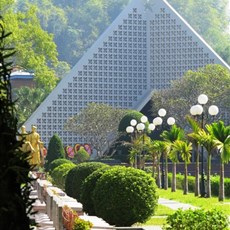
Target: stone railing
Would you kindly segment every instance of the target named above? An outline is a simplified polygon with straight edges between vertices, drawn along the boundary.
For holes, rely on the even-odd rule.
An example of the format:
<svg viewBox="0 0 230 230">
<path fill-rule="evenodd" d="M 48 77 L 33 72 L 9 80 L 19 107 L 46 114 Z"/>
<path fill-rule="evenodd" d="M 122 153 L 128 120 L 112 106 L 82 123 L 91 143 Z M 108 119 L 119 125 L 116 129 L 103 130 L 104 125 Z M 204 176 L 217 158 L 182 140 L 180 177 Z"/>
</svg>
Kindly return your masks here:
<svg viewBox="0 0 230 230">
<path fill-rule="evenodd" d="M 54 186 L 48 181 L 44 179 L 37 179 L 34 186 L 36 187 L 38 195 L 38 199 L 42 202 L 45 202 L 46 206 L 46 212 L 53 224 L 56 230 L 65 230 L 64 226 L 63 209 L 66 205 L 77 213 L 78 217 L 84 220 L 90 221 L 93 225 L 92 229 L 113 229 L 115 228 L 104 221 L 104 220 L 95 216 L 89 216 L 84 213 L 82 208 L 82 204 L 80 203 L 75 199 L 69 196 L 63 191 L 59 188 Z"/>
</svg>

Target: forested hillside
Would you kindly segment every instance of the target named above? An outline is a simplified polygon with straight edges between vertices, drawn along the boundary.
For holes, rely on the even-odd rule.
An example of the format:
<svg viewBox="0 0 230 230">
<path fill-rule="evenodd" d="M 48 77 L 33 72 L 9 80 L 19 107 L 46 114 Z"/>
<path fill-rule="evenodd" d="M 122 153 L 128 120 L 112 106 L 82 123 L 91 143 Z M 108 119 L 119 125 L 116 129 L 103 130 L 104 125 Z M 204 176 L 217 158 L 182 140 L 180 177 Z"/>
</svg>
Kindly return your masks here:
<svg viewBox="0 0 230 230">
<path fill-rule="evenodd" d="M 68 63 L 73 66 L 87 49 L 88 49 L 99 36 L 111 23 L 128 3 L 130 0 L 44 0 L 26 0 L 31 3 L 36 4 L 38 8 L 38 15 L 41 22 L 42 28 L 50 33 L 54 34 L 54 40 L 56 44 L 59 55 L 59 59 Z M 167 0 L 192 26 L 216 51 L 226 62 L 230 63 L 230 34 L 226 32 L 230 22 L 230 15 L 227 11 L 227 6 L 228 0 L 191 0 L 187 1 L 181 0 Z M 21 2 L 25 2 L 25 0 L 20 0 Z"/>
<path fill-rule="evenodd" d="M 6 26 L 6 30 L 12 32 L 12 37 L 6 41 L 8 45 L 15 48 L 16 52 L 13 62 L 13 66 L 19 66 L 26 70 L 33 71 L 35 75 L 35 80 L 36 86 L 34 89 L 23 87 L 13 93 L 19 100 L 17 101 L 19 124 L 23 123 L 52 90 L 69 69 L 75 65 L 79 59 L 113 21 L 130 1 L 128 0 L 16 0 L 0 0 L 0 14 L 3 18 Z M 227 6 L 228 0 L 167 0 L 192 26 L 214 49 L 229 65 L 230 63 L 230 36 L 228 28 L 230 21 L 230 14 L 227 10 Z"/>
</svg>

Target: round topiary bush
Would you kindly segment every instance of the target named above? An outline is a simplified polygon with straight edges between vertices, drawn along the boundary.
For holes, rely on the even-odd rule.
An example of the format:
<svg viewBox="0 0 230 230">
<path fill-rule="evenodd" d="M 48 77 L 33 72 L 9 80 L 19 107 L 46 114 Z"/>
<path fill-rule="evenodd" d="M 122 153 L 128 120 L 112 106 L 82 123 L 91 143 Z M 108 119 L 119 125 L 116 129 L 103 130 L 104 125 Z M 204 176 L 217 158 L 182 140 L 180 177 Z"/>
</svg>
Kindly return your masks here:
<svg viewBox="0 0 230 230">
<path fill-rule="evenodd" d="M 146 221 L 154 214 L 157 204 L 158 197 L 156 193 L 156 185 L 154 179 L 144 171 L 132 168 L 121 167 L 115 167 L 105 172 L 104 173 L 97 182 L 94 190 L 93 199 L 96 215 L 102 218 L 110 224 L 117 226 L 130 226 L 137 222 L 142 223 Z"/>
<path fill-rule="evenodd" d="M 48 167 L 49 172 L 51 172 L 51 174 L 54 169 L 62 164 L 67 163 L 71 163 L 73 162 L 69 160 L 64 158 L 60 158 L 60 159 L 53 160 L 49 165 L 49 169 Z"/>
<path fill-rule="evenodd" d="M 111 166 L 107 165 L 103 167 L 98 169 L 89 175 L 85 180 L 82 185 L 81 204 L 82 202 L 83 207 L 83 211 L 89 215 L 96 215 L 92 198 L 94 190 L 95 187 L 98 180 L 103 174 L 106 171 L 112 168 Z"/>
<path fill-rule="evenodd" d="M 66 177 L 65 186 L 65 190 L 66 194 L 80 201 L 81 195 L 81 188 L 84 181 L 89 175 L 98 169 L 106 165 L 106 164 L 99 162 L 85 162 L 80 164 L 79 164 L 74 168 L 69 171 Z"/>
<path fill-rule="evenodd" d="M 119 124 L 119 127 L 118 128 L 119 132 L 126 132 L 126 127 L 130 125 L 130 121 L 133 119 L 134 119 L 138 122 L 142 122 L 140 120 L 143 115 L 141 112 L 134 110 L 130 110 L 121 120 Z"/>
<path fill-rule="evenodd" d="M 55 169 L 51 172 L 51 176 L 53 180 L 53 183 L 58 187 L 64 190 L 65 186 L 65 184 L 66 176 L 69 171 L 70 170 L 75 167 L 76 167 L 76 164 L 75 164 L 71 162 L 69 163 L 64 163 L 54 168 Z"/>
</svg>

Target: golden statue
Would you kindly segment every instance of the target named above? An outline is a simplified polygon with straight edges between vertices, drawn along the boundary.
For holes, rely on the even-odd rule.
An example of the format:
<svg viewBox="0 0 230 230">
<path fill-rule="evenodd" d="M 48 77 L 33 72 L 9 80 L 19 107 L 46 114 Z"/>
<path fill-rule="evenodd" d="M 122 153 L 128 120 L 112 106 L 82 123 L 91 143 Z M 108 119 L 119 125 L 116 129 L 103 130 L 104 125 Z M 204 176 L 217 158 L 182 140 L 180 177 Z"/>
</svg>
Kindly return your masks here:
<svg viewBox="0 0 230 230">
<path fill-rule="evenodd" d="M 31 129 L 31 133 L 28 135 L 28 139 L 32 147 L 30 163 L 32 165 L 40 166 L 42 162 L 43 159 L 41 159 L 41 148 L 43 148 L 43 143 L 40 139 L 40 135 L 37 132 L 37 127 L 33 125 Z"/>
<path fill-rule="evenodd" d="M 18 139 L 19 141 L 24 140 L 21 149 L 24 152 L 33 152 L 34 150 L 30 143 L 29 138 L 29 136 L 27 132 L 26 131 L 26 127 L 23 125 L 21 128 L 21 133 L 18 137 Z"/>
</svg>

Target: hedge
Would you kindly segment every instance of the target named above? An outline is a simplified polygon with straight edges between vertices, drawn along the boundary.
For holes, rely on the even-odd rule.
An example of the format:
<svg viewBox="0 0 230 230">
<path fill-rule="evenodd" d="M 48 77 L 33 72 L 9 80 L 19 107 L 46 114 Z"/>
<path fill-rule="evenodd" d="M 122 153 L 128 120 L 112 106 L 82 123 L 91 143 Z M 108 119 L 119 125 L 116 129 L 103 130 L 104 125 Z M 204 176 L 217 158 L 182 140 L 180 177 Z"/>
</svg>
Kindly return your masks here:
<svg viewBox="0 0 230 230">
<path fill-rule="evenodd" d="M 73 163 L 71 162 L 69 163 L 65 163 L 58 166 L 54 168 L 55 169 L 51 172 L 51 176 L 53 180 L 53 183 L 58 187 L 64 190 L 65 186 L 65 183 L 66 177 L 69 171 L 70 170 L 75 167 L 77 166 Z"/>
<path fill-rule="evenodd" d="M 83 206 L 83 211 L 87 213 L 89 215 L 96 215 L 95 211 L 92 196 L 93 198 L 93 193 L 97 182 L 104 173 L 106 171 L 114 167 L 110 166 L 108 166 L 108 165 L 98 169 L 87 177 L 83 183 L 82 186 L 81 202 Z"/>
<path fill-rule="evenodd" d="M 78 164 L 75 168 L 74 168 L 69 171 L 66 177 L 65 186 L 65 190 L 66 194 L 78 200 L 79 201 L 81 201 L 81 188 L 84 181 L 89 175 L 98 169 L 106 165 L 107 164 L 105 164 L 98 162 L 86 162 Z"/>
</svg>

